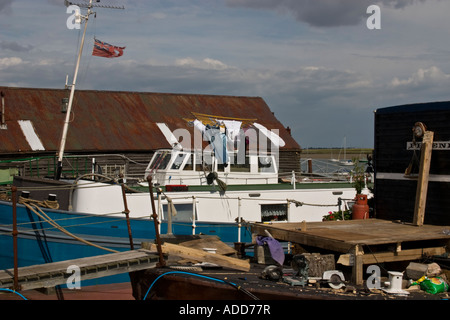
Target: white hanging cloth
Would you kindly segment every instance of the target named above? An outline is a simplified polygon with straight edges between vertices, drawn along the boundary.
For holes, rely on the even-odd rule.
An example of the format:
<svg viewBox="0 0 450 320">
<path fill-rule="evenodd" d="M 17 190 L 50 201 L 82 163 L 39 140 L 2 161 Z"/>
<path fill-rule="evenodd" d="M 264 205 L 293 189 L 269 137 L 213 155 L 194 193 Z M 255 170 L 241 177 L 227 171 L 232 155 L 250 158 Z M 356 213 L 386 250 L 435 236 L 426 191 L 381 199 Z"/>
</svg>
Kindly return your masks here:
<svg viewBox="0 0 450 320">
<path fill-rule="evenodd" d="M 272 131 L 270 131 L 264 126 L 258 123 L 254 123 L 253 125 L 262 133 L 268 138 L 269 138 L 274 145 L 280 147 L 284 147 L 285 145 L 285 141 L 278 135 Z"/>
</svg>

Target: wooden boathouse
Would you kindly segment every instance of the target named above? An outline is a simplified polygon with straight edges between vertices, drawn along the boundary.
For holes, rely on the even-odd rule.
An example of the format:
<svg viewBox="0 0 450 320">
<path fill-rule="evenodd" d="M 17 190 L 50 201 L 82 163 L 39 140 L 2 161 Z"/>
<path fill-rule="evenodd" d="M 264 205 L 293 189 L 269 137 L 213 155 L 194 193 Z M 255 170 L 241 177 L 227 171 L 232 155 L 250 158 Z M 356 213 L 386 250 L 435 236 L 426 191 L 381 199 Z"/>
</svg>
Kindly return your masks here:
<svg viewBox="0 0 450 320">
<path fill-rule="evenodd" d="M 164 123 L 169 130 L 184 129 L 193 134 L 194 129 L 186 119 L 194 119 L 196 113 L 227 117 L 231 119 L 251 119 L 271 130 L 278 130 L 280 136 L 285 142 L 285 146 L 280 149 L 280 172 L 300 171 L 300 146 L 292 137 L 289 130 L 275 116 L 263 99 L 259 97 L 247 97 L 139 92 L 76 90 L 67 140 L 63 168 L 63 176 L 71 178 L 86 173 L 99 172 L 111 176 L 124 175 L 129 183 L 133 180 L 143 179 L 145 170 L 155 150 L 172 147 L 157 123 Z M 0 183 L 10 182 L 13 176 L 39 177 L 54 176 L 58 150 L 66 114 L 66 107 L 69 89 L 52 89 L 0 87 L 1 98 L 0 149 Z"/>
</svg>

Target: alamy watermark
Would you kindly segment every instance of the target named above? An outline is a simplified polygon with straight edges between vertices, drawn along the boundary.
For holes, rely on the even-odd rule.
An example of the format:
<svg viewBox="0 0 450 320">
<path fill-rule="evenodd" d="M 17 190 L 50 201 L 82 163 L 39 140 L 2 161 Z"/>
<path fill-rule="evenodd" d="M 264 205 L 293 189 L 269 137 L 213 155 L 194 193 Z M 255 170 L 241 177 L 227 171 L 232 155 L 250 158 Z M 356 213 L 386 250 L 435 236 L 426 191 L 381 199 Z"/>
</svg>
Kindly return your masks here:
<svg viewBox="0 0 450 320">
<path fill-rule="evenodd" d="M 76 29 L 80 29 L 81 25 L 81 18 L 80 7 L 76 5 L 70 5 L 69 7 L 68 5 L 66 12 L 67 14 L 71 14 L 68 18 L 66 22 L 66 24 L 67 28 L 71 30 Z"/>
<path fill-rule="evenodd" d="M 71 290 L 77 289 L 81 289 L 81 272 L 80 268 L 76 265 L 72 265 L 67 268 L 66 272 L 67 274 L 71 274 L 68 278 L 66 282 L 67 288 Z"/>
<path fill-rule="evenodd" d="M 381 29 L 381 10 L 379 6 L 377 5 L 370 5 L 367 9 L 366 14 L 371 14 L 369 18 L 367 20 L 366 25 L 369 30 L 377 30 Z"/>
<path fill-rule="evenodd" d="M 367 288 L 371 290 L 376 289 L 381 289 L 381 271 L 379 266 L 375 265 L 370 265 L 367 269 L 367 273 L 370 274 L 366 282 Z"/>
</svg>

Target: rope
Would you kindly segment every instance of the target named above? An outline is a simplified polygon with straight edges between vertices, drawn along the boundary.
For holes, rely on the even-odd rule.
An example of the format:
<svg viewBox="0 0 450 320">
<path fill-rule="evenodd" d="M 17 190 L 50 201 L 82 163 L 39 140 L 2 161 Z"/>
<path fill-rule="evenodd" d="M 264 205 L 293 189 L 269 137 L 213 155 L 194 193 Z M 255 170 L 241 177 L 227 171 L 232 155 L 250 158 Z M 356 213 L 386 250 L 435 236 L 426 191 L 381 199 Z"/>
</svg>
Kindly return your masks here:
<svg viewBox="0 0 450 320">
<path fill-rule="evenodd" d="M 338 204 L 337 203 L 331 204 L 317 204 L 302 202 L 297 200 L 291 199 L 286 199 L 264 198 L 256 198 L 234 197 L 230 197 L 226 196 L 225 198 L 228 200 L 243 200 L 264 201 L 271 201 L 276 202 L 285 201 L 293 203 L 298 207 L 299 206 L 303 206 L 303 205 L 307 206 L 328 207 L 337 206 Z M 198 199 L 223 199 L 223 197 L 216 197 L 200 196 L 196 195 L 195 198 Z M 188 199 L 192 199 L 192 196 L 184 196 L 180 197 L 172 196 L 171 198 L 172 202 L 173 200 Z"/>
<path fill-rule="evenodd" d="M 115 250 L 103 247 L 81 238 L 71 233 L 52 220 L 44 211 L 35 204 L 34 203 L 22 202 L 19 198 L 19 203 L 23 204 L 24 205 L 30 210 L 33 212 L 43 220 L 62 232 L 67 235 L 85 244 L 104 250 L 115 253 L 120 252 Z"/>
<path fill-rule="evenodd" d="M 23 204 L 27 203 L 28 204 L 42 207 L 46 208 L 55 209 L 59 209 L 59 205 L 58 201 L 46 200 L 42 201 L 33 199 L 25 198 L 21 196 L 19 196 L 19 203 Z"/>
</svg>

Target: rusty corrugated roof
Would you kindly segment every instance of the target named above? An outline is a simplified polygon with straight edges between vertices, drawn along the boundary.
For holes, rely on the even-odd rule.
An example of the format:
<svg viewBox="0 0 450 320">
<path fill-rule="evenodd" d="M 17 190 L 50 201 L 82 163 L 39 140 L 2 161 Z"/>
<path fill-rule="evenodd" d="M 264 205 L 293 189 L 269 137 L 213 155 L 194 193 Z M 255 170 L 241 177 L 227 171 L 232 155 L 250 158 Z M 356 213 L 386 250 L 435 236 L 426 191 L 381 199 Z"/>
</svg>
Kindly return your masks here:
<svg viewBox="0 0 450 320">
<path fill-rule="evenodd" d="M 263 99 L 259 97 L 244 97 L 189 94 L 179 94 L 109 91 L 78 90 L 75 94 L 72 118 L 67 137 L 66 152 L 139 152 L 171 147 L 155 123 L 165 123 L 173 131 L 179 128 L 188 129 L 192 134 L 194 129 L 186 123 L 186 119 L 193 118 L 193 112 L 236 118 L 253 119 L 270 129 L 278 129 L 287 146 L 282 149 L 300 149 L 300 147 L 283 126 L 275 117 Z M 47 89 L 0 87 L 0 91 L 4 93 L 6 129 L 0 131 L 0 153 L 33 152 L 18 124 L 18 120 L 30 120 L 46 151 L 53 152 L 58 150 L 65 116 L 61 111 L 61 99 L 69 97 L 69 91 L 64 89 Z"/>
</svg>

